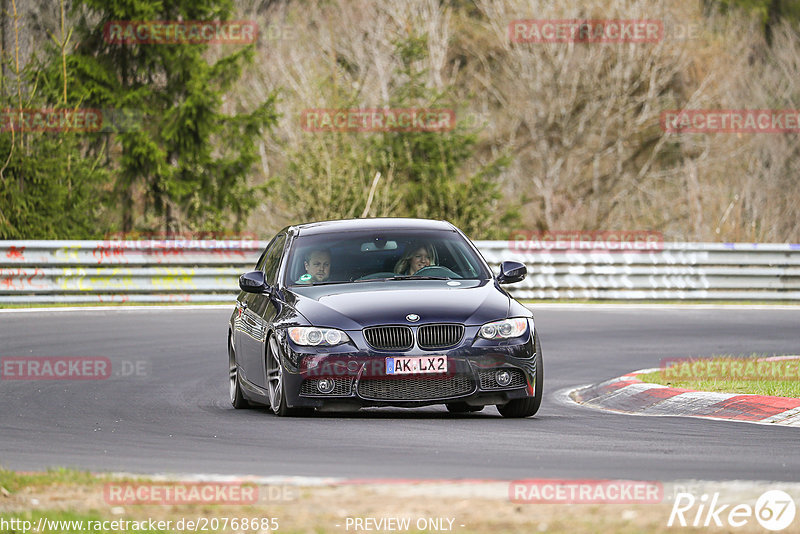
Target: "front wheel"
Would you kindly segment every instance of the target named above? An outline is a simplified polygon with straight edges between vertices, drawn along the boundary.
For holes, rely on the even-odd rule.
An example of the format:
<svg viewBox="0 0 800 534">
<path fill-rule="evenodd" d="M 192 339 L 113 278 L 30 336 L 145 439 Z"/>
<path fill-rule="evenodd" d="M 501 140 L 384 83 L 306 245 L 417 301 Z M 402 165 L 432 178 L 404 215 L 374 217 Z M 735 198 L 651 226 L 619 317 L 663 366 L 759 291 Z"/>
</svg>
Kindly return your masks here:
<svg viewBox="0 0 800 534">
<path fill-rule="evenodd" d="M 534 396 L 520 399 L 515 399 L 503 405 L 498 405 L 497 409 L 502 416 L 510 418 L 523 418 L 535 415 L 538 411 L 541 404 L 543 393 L 543 364 L 542 353 L 538 335 L 535 335 L 535 348 L 536 352 L 535 361 L 536 371 L 534 387 Z"/>
<path fill-rule="evenodd" d="M 280 347 L 275 336 L 271 335 L 269 339 L 266 357 L 266 367 L 268 390 L 270 405 L 275 414 L 282 417 L 289 416 L 298 416 L 307 415 L 313 412 L 313 408 L 289 408 L 286 401 L 285 388 L 283 377 L 283 368 Z"/>
<path fill-rule="evenodd" d="M 229 353 L 229 395 L 232 406 L 236 409 L 243 409 L 249 407 L 248 401 L 244 398 L 241 387 L 233 342 L 232 335 L 229 335 L 228 351 Z"/>
</svg>

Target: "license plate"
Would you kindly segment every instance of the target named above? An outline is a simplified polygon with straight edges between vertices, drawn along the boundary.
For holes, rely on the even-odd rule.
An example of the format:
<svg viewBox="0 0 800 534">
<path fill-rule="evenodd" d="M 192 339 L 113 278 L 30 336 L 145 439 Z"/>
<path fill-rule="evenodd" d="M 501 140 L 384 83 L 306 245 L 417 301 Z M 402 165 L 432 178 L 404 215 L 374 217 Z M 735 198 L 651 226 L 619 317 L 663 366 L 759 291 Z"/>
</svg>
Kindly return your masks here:
<svg viewBox="0 0 800 534">
<path fill-rule="evenodd" d="M 424 357 L 386 357 L 386 371 L 387 375 L 412 374 L 447 373 L 447 356 L 426 356 Z"/>
</svg>

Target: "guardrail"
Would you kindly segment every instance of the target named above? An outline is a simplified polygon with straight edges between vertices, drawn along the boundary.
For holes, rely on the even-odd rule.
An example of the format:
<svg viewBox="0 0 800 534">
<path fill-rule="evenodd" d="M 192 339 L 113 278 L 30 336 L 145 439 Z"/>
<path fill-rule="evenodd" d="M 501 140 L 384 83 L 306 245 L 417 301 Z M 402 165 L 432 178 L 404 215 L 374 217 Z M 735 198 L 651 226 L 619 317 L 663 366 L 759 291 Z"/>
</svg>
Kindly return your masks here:
<svg viewBox="0 0 800 534">
<path fill-rule="evenodd" d="M 800 300 L 800 245 L 784 244 L 698 243 L 663 243 L 659 250 L 639 251 L 560 251 L 556 249 L 557 243 L 539 243 L 539 250 L 524 250 L 524 244 L 478 240 L 477 245 L 487 261 L 494 266 L 504 260 L 518 260 L 528 265 L 529 275 L 525 280 L 513 286 L 514 297 L 526 299 L 690 300 L 746 300 L 751 301 Z"/>
<path fill-rule="evenodd" d="M 0 303 L 169 302 L 233 302 L 238 294 L 238 276 L 252 268 L 267 243 L 253 240 L 146 240 L 138 241 L 0 241 Z"/>
<path fill-rule="evenodd" d="M 502 260 L 520 260 L 528 266 L 529 275 L 523 282 L 505 287 L 517 298 L 530 299 L 721 300 L 800 300 L 800 245 L 766 244 L 665 243 L 658 250 L 638 251 L 577 251 L 561 250 L 558 243 L 538 243 L 535 251 L 507 241 L 476 241 L 477 246 L 496 273 Z M 260 241 L 178 241 L 0 241 L 0 303 L 163 302 L 233 302 L 238 291 L 237 277 L 252 268 L 267 242 Z"/>
</svg>

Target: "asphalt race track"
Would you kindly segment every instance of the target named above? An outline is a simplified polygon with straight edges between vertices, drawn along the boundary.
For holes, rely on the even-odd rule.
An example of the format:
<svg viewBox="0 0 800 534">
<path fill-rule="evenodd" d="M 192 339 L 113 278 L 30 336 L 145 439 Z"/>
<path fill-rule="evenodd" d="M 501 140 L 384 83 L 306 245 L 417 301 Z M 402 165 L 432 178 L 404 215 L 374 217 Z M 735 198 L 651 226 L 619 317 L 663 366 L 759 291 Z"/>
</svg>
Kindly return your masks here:
<svg viewBox="0 0 800 534">
<path fill-rule="evenodd" d="M 493 407 L 477 414 L 451 415 L 439 406 L 416 410 L 374 409 L 296 419 L 276 417 L 262 409 L 234 412 L 228 401 L 225 342 L 227 309 L 197 309 L 0 313 L 0 356 L 108 356 L 116 375 L 103 381 L 0 380 L 0 466 L 21 470 L 39 470 L 52 466 L 146 473 L 199 473 L 357 477 L 522 479 L 526 478 L 624 478 L 665 481 L 686 479 L 800 481 L 800 457 L 797 453 L 798 428 L 669 417 L 641 417 L 601 412 L 559 402 L 555 394 L 564 388 L 592 383 L 646 367 L 657 367 L 662 358 L 723 354 L 800 354 L 800 309 L 553 308 L 533 309 L 542 339 L 545 367 L 545 397 L 538 416 L 522 420 L 502 419 Z"/>
</svg>

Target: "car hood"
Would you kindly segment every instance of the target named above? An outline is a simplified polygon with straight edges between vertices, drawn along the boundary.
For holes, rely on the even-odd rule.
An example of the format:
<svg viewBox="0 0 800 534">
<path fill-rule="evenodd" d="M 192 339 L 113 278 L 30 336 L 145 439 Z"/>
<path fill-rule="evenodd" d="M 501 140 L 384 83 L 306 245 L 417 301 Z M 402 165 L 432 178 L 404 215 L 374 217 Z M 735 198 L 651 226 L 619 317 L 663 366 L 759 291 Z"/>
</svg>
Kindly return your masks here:
<svg viewBox="0 0 800 534">
<path fill-rule="evenodd" d="M 300 287 L 292 287 L 288 292 L 287 301 L 313 325 L 348 330 L 357 330 L 365 327 L 384 324 L 422 324 L 436 322 L 451 322 L 469 325 L 477 325 L 507 317 L 511 298 L 491 280 L 466 280 L 452 281 L 428 280 L 407 280 L 403 281 L 387 281 Z M 413 323 L 405 318 L 409 314 L 419 315 L 419 320 Z"/>
</svg>

